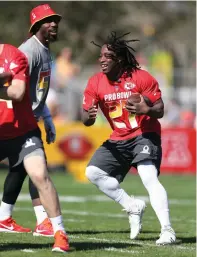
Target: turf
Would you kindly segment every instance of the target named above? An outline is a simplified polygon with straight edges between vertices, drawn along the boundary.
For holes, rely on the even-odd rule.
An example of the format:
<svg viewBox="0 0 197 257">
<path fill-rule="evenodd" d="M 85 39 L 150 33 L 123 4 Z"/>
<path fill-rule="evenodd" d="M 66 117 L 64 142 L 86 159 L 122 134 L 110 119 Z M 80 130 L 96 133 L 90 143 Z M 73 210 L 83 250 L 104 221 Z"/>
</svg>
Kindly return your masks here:
<svg viewBox="0 0 197 257">
<path fill-rule="evenodd" d="M 195 198 L 196 180 L 195 176 L 170 176 L 164 175 L 159 178 L 167 190 L 170 201 L 171 219 L 173 227 L 176 231 L 177 237 L 177 244 L 172 246 L 159 247 L 155 245 L 155 241 L 158 237 L 160 232 L 160 227 L 157 219 L 149 203 L 147 205 L 143 220 L 143 230 L 138 239 L 132 242 L 129 238 L 129 232 L 128 219 L 126 213 L 122 212 L 120 206 L 101 194 L 97 188 L 90 184 L 77 183 L 70 174 L 58 173 L 51 176 L 61 197 L 61 204 L 63 212 L 65 226 L 70 238 L 71 251 L 69 253 L 70 257 L 78 256 L 83 257 L 105 257 L 110 256 L 117 257 L 121 256 L 152 257 L 156 256 L 165 257 L 171 257 L 196 256 L 196 243 Z M 37 256 L 41 257 L 60 256 L 61 254 L 51 252 L 51 247 L 54 239 L 39 237 L 33 237 L 32 234 L 13 234 L 0 233 L 0 257 L 14 257 Z M 14 217 L 19 224 L 34 229 L 35 225 L 35 218 L 30 200 L 22 198 L 17 202 Z M 122 185 L 125 190 L 130 194 L 141 196 L 147 196 L 146 190 L 144 189 L 138 176 L 129 174 Z M 1 172 L 0 175 L 0 193 L 3 189 L 3 184 L 6 174 Z M 21 197 L 28 193 L 26 180 Z"/>
</svg>

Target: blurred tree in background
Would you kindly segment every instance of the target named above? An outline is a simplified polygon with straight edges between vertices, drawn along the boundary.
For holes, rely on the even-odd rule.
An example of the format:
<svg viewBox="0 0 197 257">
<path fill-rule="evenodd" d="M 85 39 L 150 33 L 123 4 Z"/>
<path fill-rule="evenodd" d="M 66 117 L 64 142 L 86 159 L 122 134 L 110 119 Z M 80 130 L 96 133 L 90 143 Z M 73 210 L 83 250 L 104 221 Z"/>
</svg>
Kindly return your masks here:
<svg viewBox="0 0 197 257">
<path fill-rule="evenodd" d="M 121 26 L 117 23 L 121 17 L 126 14 L 120 3 L 108 2 L 98 2 L 85 1 L 81 2 L 50 2 L 50 4 L 57 13 L 61 14 L 63 18 L 59 27 L 59 41 L 52 46 L 55 53 L 58 53 L 63 47 L 68 46 L 72 47 L 74 55 L 81 63 L 95 61 L 95 57 L 88 51 L 91 51 L 90 42 L 105 37 L 112 30 L 120 30 Z M 30 25 L 29 18 L 29 14 L 31 9 L 40 4 L 47 3 L 42 1 L 36 2 L 31 2 L 0 2 L 0 7 L 1 13 L 0 20 L 3 29 L 0 32 L 0 39 L 1 41 L 13 44 L 17 46 L 21 44 L 28 36 L 28 30 Z"/>
<path fill-rule="evenodd" d="M 161 2 L 131 1 L 133 2 L 123 1 L 116 2 L 110 1 L 83 1 L 51 2 L 50 0 L 50 4 L 55 11 L 63 16 L 62 20 L 59 27 L 59 41 L 52 45 L 53 52 L 57 54 L 65 46 L 71 47 L 76 61 L 82 64 L 86 63 L 90 64 L 95 63 L 95 59 L 98 54 L 98 49 L 90 43 L 92 40 L 102 44 L 102 39 L 106 38 L 110 31 L 115 30 L 120 33 L 131 32 L 130 38 L 137 38 L 141 40 L 140 44 L 136 43 L 134 47 L 149 52 L 150 48 L 155 44 L 163 45 L 172 52 L 177 66 L 187 67 L 192 66 L 195 62 L 196 18 L 195 14 L 196 10 L 196 2 L 186 1 L 165 1 Z M 0 19 L 1 28 L 0 33 L 0 38 L 1 42 L 5 42 L 18 46 L 27 38 L 30 24 L 29 19 L 29 14 L 32 8 L 40 4 L 47 3 L 40 1 L 22 1 L 18 2 L 12 1 L 0 1 L 0 8 L 1 12 Z"/>
</svg>

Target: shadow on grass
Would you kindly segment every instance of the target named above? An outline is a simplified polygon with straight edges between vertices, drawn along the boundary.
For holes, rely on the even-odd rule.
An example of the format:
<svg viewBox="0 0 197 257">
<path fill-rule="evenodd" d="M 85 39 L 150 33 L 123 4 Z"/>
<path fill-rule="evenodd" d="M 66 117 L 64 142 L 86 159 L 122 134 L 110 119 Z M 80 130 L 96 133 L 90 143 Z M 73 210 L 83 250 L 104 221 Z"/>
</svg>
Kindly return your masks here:
<svg viewBox="0 0 197 257">
<path fill-rule="evenodd" d="M 180 244 L 184 244 L 182 243 L 187 244 L 196 244 L 196 237 L 195 236 L 193 237 L 177 237 L 177 240 L 180 241 Z"/>
<path fill-rule="evenodd" d="M 75 251 L 94 250 L 101 250 L 105 248 L 109 248 L 122 249 L 135 246 L 140 247 L 142 247 L 141 246 L 137 244 L 119 243 L 96 242 L 90 242 L 71 242 L 70 247 L 70 252 Z M 22 243 L 3 243 L 1 244 L 0 245 L 0 252 L 4 252 L 9 251 L 29 249 L 34 250 L 44 249 L 51 250 L 52 246 L 52 244 L 42 244 Z"/>
<path fill-rule="evenodd" d="M 136 244 L 120 243 L 116 242 L 118 243 L 111 242 L 113 243 L 103 242 L 89 242 L 85 241 L 87 242 L 72 242 L 71 245 L 71 251 L 76 251 L 93 250 L 101 250 L 107 248 L 122 249 L 130 247 L 141 247 L 141 245 Z"/>
<path fill-rule="evenodd" d="M 130 230 L 99 230 L 101 231 L 85 230 L 84 231 L 78 230 L 80 231 L 76 230 L 77 231 L 71 230 L 73 231 L 68 231 L 68 234 L 74 235 L 81 234 L 88 235 L 103 234 L 112 233 L 117 234 L 119 233 L 121 234 L 128 233 L 126 234 L 130 233 Z M 145 230 L 147 231 L 142 231 L 141 234 L 155 234 L 155 233 L 159 235 L 160 231 L 149 231 Z"/>
<path fill-rule="evenodd" d="M 51 248 L 52 246 L 52 244 L 48 243 L 43 244 L 37 243 L 21 243 L 17 242 L 15 243 L 1 243 L 0 246 L 0 252 L 8 251 L 19 250 L 30 249 L 34 250 L 32 249 L 42 249 Z"/>
<path fill-rule="evenodd" d="M 196 244 L 196 237 L 177 237 L 176 239 L 176 243 L 175 243 L 176 245 L 183 244 Z M 153 237 L 155 236 L 151 237 L 151 236 L 147 238 L 147 237 L 145 238 L 141 238 L 139 235 L 139 239 L 136 240 L 143 241 L 157 241 L 155 240 L 159 239 L 159 234 L 158 237 Z"/>
</svg>

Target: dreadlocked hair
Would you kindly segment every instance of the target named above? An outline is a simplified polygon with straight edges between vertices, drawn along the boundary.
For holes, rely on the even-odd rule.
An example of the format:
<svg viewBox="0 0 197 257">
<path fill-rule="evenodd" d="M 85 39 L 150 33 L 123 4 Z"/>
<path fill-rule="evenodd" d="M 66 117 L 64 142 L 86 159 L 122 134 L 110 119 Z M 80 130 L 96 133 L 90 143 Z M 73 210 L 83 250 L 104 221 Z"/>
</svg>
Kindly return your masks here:
<svg viewBox="0 0 197 257">
<path fill-rule="evenodd" d="M 128 45 L 129 43 L 138 41 L 140 40 L 135 39 L 131 40 L 127 40 L 121 39 L 132 32 L 129 32 L 117 37 L 116 32 L 112 31 L 103 45 L 106 44 L 109 50 L 110 50 L 116 53 L 117 57 L 121 57 L 123 60 L 123 68 L 128 74 L 137 69 L 141 69 L 140 68 L 139 64 L 132 52 L 135 52 L 135 49 Z M 96 46 L 100 47 L 101 48 L 102 46 L 97 44 L 93 41 L 90 43 L 92 43 Z"/>
</svg>

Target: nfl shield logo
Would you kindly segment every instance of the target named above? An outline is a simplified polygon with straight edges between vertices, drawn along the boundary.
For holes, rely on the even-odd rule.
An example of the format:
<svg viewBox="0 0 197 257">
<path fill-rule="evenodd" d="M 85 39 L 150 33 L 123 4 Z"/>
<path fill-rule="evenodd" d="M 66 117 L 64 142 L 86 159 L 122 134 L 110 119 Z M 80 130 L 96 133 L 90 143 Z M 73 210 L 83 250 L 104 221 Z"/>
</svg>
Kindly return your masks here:
<svg viewBox="0 0 197 257">
<path fill-rule="evenodd" d="M 119 86 L 117 84 L 115 87 L 115 88 L 116 93 L 119 89 Z"/>
</svg>

